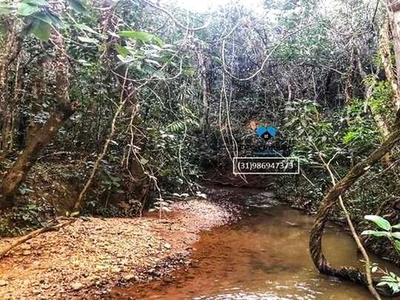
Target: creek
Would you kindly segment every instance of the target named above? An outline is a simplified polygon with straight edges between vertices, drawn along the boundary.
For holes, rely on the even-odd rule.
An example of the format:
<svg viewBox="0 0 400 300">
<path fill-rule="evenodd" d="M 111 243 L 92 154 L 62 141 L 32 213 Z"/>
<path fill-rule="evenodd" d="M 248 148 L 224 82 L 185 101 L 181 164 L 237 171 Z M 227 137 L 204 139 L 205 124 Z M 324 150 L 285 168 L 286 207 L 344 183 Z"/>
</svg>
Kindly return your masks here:
<svg viewBox="0 0 400 300">
<path fill-rule="evenodd" d="M 173 272 L 169 277 L 163 280 L 118 289 L 118 299 L 169 299 L 173 300 L 186 299 L 265 299 L 272 300 L 279 299 L 326 300 L 330 299 L 345 300 L 366 300 L 371 298 L 367 290 L 355 284 L 318 274 L 312 263 L 308 250 L 308 241 L 309 231 L 313 221 L 312 217 L 276 201 L 271 193 L 263 192 L 248 196 L 249 215 L 233 225 L 217 228 L 201 234 L 201 238 L 194 246 L 195 250 L 192 255 L 192 266 Z M 323 245 L 326 255 L 333 265 L 362 266 L 356 246 L 351 237 L 337 226 L 329 225 L 325 233 Z M 372 260 L 382 267 L 390 267 L 388 263 L 372 256 Z"/>
</svg>

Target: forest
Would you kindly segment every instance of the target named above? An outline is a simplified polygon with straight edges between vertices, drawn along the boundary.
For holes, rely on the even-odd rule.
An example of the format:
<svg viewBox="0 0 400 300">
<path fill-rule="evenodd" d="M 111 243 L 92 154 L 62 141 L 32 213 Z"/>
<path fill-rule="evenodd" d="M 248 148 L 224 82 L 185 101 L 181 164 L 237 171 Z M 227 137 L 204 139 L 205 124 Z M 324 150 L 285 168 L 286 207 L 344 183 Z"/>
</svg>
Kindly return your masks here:
<svg viewBox="0 0 400 300">
<path fill-rule="evenodd" d="M 0 0 L 0 299 L 400 299 L 400 114 L 400 1 L 396 0 L 99 0 Z"/>
</svg>

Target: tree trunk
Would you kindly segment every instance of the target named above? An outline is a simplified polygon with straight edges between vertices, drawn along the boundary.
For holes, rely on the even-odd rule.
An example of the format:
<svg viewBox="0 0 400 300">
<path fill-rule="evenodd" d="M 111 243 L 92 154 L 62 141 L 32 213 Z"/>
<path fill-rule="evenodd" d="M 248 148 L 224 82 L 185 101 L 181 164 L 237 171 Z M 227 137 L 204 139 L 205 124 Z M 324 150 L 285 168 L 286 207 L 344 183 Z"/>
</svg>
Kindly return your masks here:
<svg viewBox="0 0 400 300">
<path fill-rule="evenodd" d="M 333 187 L 329 191 L 325 196 L 319 209 L 310 234 L 309 248 L 313 262 L 319 271 L 324 274 L 331 276 L 335 276 L 340 278 L 349 280 L 367 286 L 367 283 L 365 275 L 361 270 L 351 267 L 347 267 L 333 268 L 327 260 L 323 252 L 322 245 L 322 238 L 325 225 L 328 219 L 329 214 L 338 202 L 338 198 L 346 192 L 360 177 L 366 173 L 371 166 L 377 162 L 397 144 L 400 140 L 400 125 L 397 120 L 395 127 L 395 129 L 382 144 L 379 148 L 374 151 L 363 161 L 359 163 L 350 170 L 346 176 Z"/>
<path fill-rule="evenodd" d="M 400 0 L 387 0 L 387 5 L 389 16 L 389 20 L 392 25 L 392 30 L 394 49 L 396 65 L 397 82 L 397 86 L 395 86 L 396 90 L 396 95 L 400 94 L 399 90 L 400 82 L 400 24 Z M 395 102 L 396 110 L 396 119 L 400 119 L 400 97 L 397 97 Z"/>
<path fill-rule="evenodd" d="M 68 70 L 69 65 L 62 36 L 57 30 L 52 31 L 51 39 L 55 50 L 54 63 L 56 75 L 56 93 L 55 97 L 57 101 L 56 109 L 55 110 L 45 124 L 32 135 L 30 137 L 24 150 L 12 167 L 8 171 L 3 179 L 0 188 L 0 209 L 12 205 L 11 199 L 15 194 L 29 171 L 35 163 L 41 152 L 50 142 L 56 135 L 58 131 L 69 117 L 76 111 L 79 106 L 76 102 L 70 103 L 68 91 L 69 87 Z M 59 3 L 53 3 L 53 11 L 58 14 L 61 10 Z"/>
<path fill-rule="evenodd" d="M 323 252 L 322 243 L 323 232 L 330 213 L 338 202 L 338 198 L 344 194 L 358 179 L 368 171 L 372 165 L 376 163 L 388 153 L 400 140 L 400 120 L 399 109 L 400 103 L 395 103 L 396 109 L 396 120 L 392 132 L 381 145 L 381 146 L 370 154 L 366 159 L 359 163 L 350 170 L 346 176 L 330 189 L 323 199 L 310 233 L 309 248 L 313 262 L 319 271 L 324 274 L 341 278 L 353 281 L 362 285 L 367 286 L 366 276 L 361 270 L 351 267 L 344 267 L 334 268 L 330 265 Z M 387 5 L 389 12 L 389 16 L 393 23 L 393 35 L 397 74 L 400 70 L 400 1 L 396 0 L 388 0 Z M 397 76 L 397 86 L 392 86 L 395 90 L 397 96 L 400 76 Z"/>
<path fill-rule="evenodd" d="M 0 140 L 0 160 L 6 155 L 9 147 L 9 142 L 6 138 L 10 136 L 10 130 L 13 117 L 12 112 L 13 108 L 10 105 L 7 94 L 8 84 L 8 74 L 9 68 L 20 52 L 22 40 L 18 33 L 20 29 L 18 21 L 15 17 L 9 17 L 5 22 L 7 31 L 4 43 L 4 47 L 0 50 L 0 133 L 1 131 Z"/>
<path fill-rule="evenodd" d="M 2 125 L 1 131 L 0 152 L 2 151 L 2 156 L 4 157 L 13 150 L 15 134 L 16 132 L 15 127 L 17 116 L 17 105 L 19 104 L 22 93 L 23 69 L 21 65 L 22 58 L 19 54 L 17 61 L 15 69 L 14 85 L 13 90 L 13 97 L 7 97 L 7 101 L 4 115 Z"/>
<path fill-rule="evenodd" d="M 390 133 L 389 125 L 385 122 L 384 116 L 382 116 L 379 112 L 375 111 L 370 107 L 370 110 L 372 114 L 374 120 L 380 133 L 381 137 L 381 141 L 383 141 Z M 360 74 L 363 80 L 365 80 L 368 76 L 364 70 L 361 60 L 362 55 L 360 49 L 357 49 L 357 63 Z M 374 94 L 374 85 L 370 84 L 372 85 L 366 85 L 364 95 L 366 103 L 367 102 L 369 102 L 372 98 Z M 388 157 L 384 160 L 388 163 Z"/>
<path fill-rule="evenodd" d="M 201 125 L 203 133 L 203 135 L 206 139 L 209 129 L 209 113 L 210 107 L 209 94 L 210 94 L 208 81 L 207 76 L 207 70 L 206 59 L 201 46 L 200 45 L 197 51 L 198 61 L 200 68 L 200 72 L 203 106 L 203 111 L 201 121 Z"/>
<path fill-rule="evenodd" d="M 49 143 L 54 137 L 65 122 L 76 110 L 76 104 L 72 103 L 71 105 L 58 108 L 47 121 L 45 125 L 33 136 L 32 136 L 23 152 L 5 176 L 0 187 L 0 208 L 11 205 L 10 201 L 14 195 L 39 156 L 41 152 Z"/>
<path fill-rule="evenodd" d="M 46 87 L 45 76 L 47 65 L 47 58 L 43 58 L 39 59 L 35 66 L 35 71 L 33 77 L 33 82 L 31 92 L 31 100 L 30 100 L 32 104 L 31 115 L 35 116 L 42 111 L 43 97 Z M 30 119 L 26 129 L 25 130 L 26 139 L 27 141 L 34 136 L 35 132 L 36 132 L 43 126 L 39 122 L 35 121 L 35 117 Z"/>
<path fill-rule="evenodd" d="M 398 89 L 398 85 L 395 74 L 393 68 L 392 61 L 393 55 L 392 57 L 390 35 L 390 24 L 389 20 L 385 22 L 381 29 L 380 35 L 379 50 L 380 55 L 383 66 L 385 73 L 386 80 L 390 83 L 393 92 L 392 99 L 392 105 L 395 109 L 399 109 L 400 105 L 400 97 Z"/>
<path fill-rule="evenodd" d="M 389 19 L 393 26 L 392 35 L 393 33 L 393 40 L 395 56 L 396 64 L 396 70 L 398 74 L 400 71 L 400 1 L 398 0 L 387 0 L 387 6 L 389 15 Z M 398 99 L 397 98 L 396 106 L 397 112 L 400 112 L 400 100 Z M 400 80 L 400 76 L 397 76 L 397 87 L 399 86 Z"/>
</svg>

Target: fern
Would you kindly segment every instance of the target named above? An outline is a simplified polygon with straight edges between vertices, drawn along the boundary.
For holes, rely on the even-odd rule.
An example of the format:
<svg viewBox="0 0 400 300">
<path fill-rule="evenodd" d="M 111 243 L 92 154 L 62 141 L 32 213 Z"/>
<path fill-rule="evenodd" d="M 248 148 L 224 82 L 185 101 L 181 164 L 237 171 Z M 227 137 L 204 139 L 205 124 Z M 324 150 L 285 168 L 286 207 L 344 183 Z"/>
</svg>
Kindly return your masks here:
<svg viewBox="0 0 400 300">
<path fill-rule="evenodd" d="M 179 133 L 185 130 L 185 127 L 195 127 L 195 128 L 200 126 L 199 123 L 195 120 L 191 118 L 189 118 L 185 120 L 179 120 L 175 121 L 167 126 L 167 130 L 172 133 Z"/>
</svg>

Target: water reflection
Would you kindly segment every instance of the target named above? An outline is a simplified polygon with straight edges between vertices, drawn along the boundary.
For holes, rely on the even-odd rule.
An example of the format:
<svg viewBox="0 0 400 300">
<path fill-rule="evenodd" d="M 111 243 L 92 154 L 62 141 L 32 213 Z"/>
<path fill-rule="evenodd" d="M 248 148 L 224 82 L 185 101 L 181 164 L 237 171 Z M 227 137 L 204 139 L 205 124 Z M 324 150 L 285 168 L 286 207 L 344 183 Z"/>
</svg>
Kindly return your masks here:
<svg viewBox="0 0 400 300">
<path fill-rule="evenodd" d="M 308 251 L 308 234 L 313 218 L 281 205 L 262 203 L 263 207 L 270 207 L 253 211 L 253 216 L 245 219 L 229 228 L 219 228 L 202 234 L 201 241 L 194 246 L 199 250 L 194 252 L 193 257 L 196 267 L 175 272 L 168 281 L 133 286 L 127 289 L 117 289 L 113 293 L 115 299 L 216 299 L 302 299 L 307 300 L 311 299 L 366 300 L 371 298 L 366 290 L 351 283 L 343 282 L 318 274 L 312 264 Z M 360 264 L 355 245 L 350 237 L 334 228 L 325 233 L 324 246 L 327 256 L 332 263 L 356 266 Z"/>
</svg>

